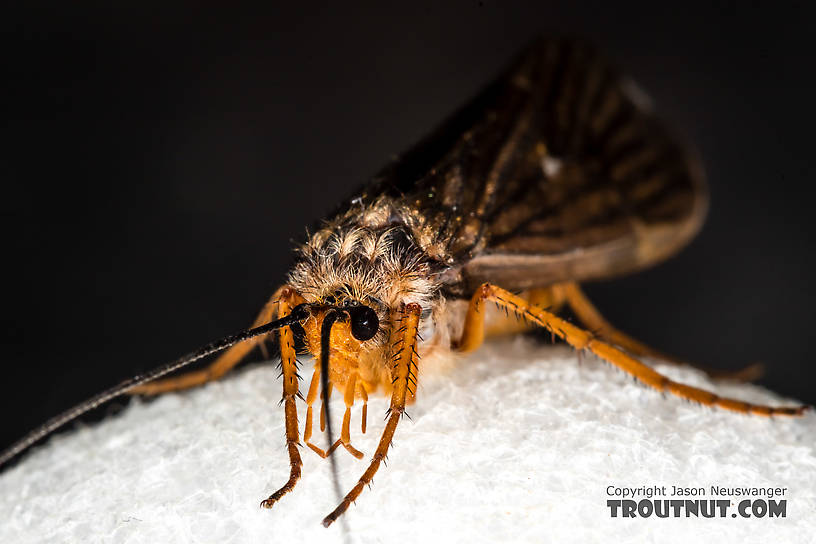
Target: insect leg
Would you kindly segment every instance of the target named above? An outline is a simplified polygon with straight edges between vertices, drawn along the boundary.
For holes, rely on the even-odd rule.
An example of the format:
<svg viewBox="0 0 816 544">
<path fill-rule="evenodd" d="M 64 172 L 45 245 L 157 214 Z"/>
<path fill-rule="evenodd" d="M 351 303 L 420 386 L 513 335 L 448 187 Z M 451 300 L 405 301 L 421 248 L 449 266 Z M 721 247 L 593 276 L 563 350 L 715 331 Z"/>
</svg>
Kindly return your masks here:
<svg viewBox="0 0 816 544">
<path fill-rule="evenodd" d="M 602 359 L 633 376 L 639 381 L 659 391 L 667 392 L 682 398 L 702 404 L 738 412 L 769 416 L 780 415 L 802 415 L 807 408 L 806 406 L 792 407 L 773 407 L 753 404 L 720 396 L 702 389 L 682 384 L 664 376 L 610 344 L 596 338 L 593 334 L 570 323 L 547 311 L 530 304 L 526 300 L 496 286 L 486 283 L 475 292 L 468 310 L 460 349 L 468 348 L 483 337 L 484 306 L 486 301 L 492 301 L 548 330 L 578 350 L 587 349 Z"/>
<path fill-rule="evenodd" d="M 587 297 L 576 283 L 569 282 L 552 286 L 563 293 L 564 297 L 572 310 L 583 325 L 611 343 L 621 347 L 633 355 L 640 357 L 652 357 L 674 364 L 691 366 L 704 372 L 712 378 L 736 381 L 750 381 L 758 379 L 762 373 L 762 366 L 757 363 L 736 371 L 727 371 L 708 368 L 681 360 L 665 354 L 646 345 L 618 330 L 607 321 Z"/>
<path fill-rule="evenodd" d="M 320 424 L 320 428 L 321 432 L 324 432 L 326 428 L 326 421 L 325 408 L 327 400 L 331 398 L 331 396 L 333 389 L 333 383 L 329 381 L 328 388 L 325 392 L 321 392 L 321 405 L 319 417 Z"/>
<path fill-rule="evenodd" d="M 285 413 L 285 430 L 287 447 L 290 461 L 290 476 L 287 482 L 277 491 L 266 499 L 262 501 L 260 505 L 265 508 L 270 508 L 284 495 L 293 489 L 301 475 L 302 462 L 298 448 L 300 444 L 296 403 L 296 399 L 299 394 L 299 378 L 297 372 L 297 363 L 294 336 L 290 327 L 286 326 L 279 331 L 279 338 L 283 379 L 283 398 Z M 279 315 L 283 316 L 288 315 L 292 308 L 303 299 L 291 289 L 283 290 L 279 305 Z"/>
<path fill-rule="evenodd" d="M 137 386 L 128 391 L 129 394 L 155 395 L 167 392 L 181 390 L 201 385 L 220 378 L 250 353 L 254 346 L 263 344 L 267 336 L 259 336 L 233 346 L 216 359 L 209 367 Z M 289 286 L 281 286 L 270 298 L 254 321 L 253 328 L 272 321 L 278 311 L 278 303 L 285 292 L 295 293 Z M 292 300 L 293 306 L 303 301 L 297 296 L 298 301 Z"/>
<path fill-rule="evenodd" d="M 346 408 L 342 425 L 340 441 L 346 450 L 358 459 L 362 459 L 364 454 L 351 445 L 350 436 L 350 429 L 351 409 L 354 403 L 355 392 L 357 377 L 357 373 L 352 373 L 349 377 L 344 394 L 344 401 Z"/>
<path fill-rule="evenodd" d="M 485 336 L 488 337 L 510 335 L 523 333 L 528 331 L 535 327 L 535 325 L 514 315 L 506 316 L 503 312 L 494 319 L 489 319 L 485 324 Z M 523 298 L 532 304 L 557 312 L 563 305 L 565 301 L 563 290 L 559 288 L 561 284 L 557 284 L 549 287 L 543 288 L 532 289 L 522 294 Z"/>
<path fill-rule="evenodd" d="M 307 406 L 306 424 L 304 434 L 304 440 L 309 448 L 323 458 L 327 458 L 339 445 L 343 445 L 345 449 L 354 456 L 359 459 L 363 457 L 363 453 L 352 446 L 350 442 L 350 409 L 353 404 L 353 393 L 356 382 L 356 374 L 351 377 L 344 396 L 346 407 L 341 435 L 340 439 L 336 440 L 328 450 L 324 450 L 311 442 L 310 439 L 312 435 L 313 423 L 313 410 L 312 406 L 317 398 L 317 391 L 320 380 L 320 364 L 316 363 L 306 400 Z M 349 402 L 349 386 L 351 387 L 352 395 L 350 403 Z M 325 422 L 325 418 L 321 422 L 321 431 Z M 323 416 L 322 410 L 320 415 Z"/>
<path fill-rule="evenodd" d="M 422 308 L 416 303 L 407 304 L 401 312 L 402 316 L 394 325 L 391 340 L 391 344 L 395 346 L 395 351 L 392 356 L 392 363 L 393 391 L 386 425 L 383 434 L 369 466 L 357 483 L 345 497 L 333 512 L 324 518 L 323 525 L 327 527 L 346 511 L 350 504 L 357 499 L 365 486 L 370 484 L 381 463 L 385 458 L 398 423 L 405 409 L 407 395 L 411 387 L 410 376 L 415 374 L 413 369 L 416 368 L 418 356 L 416 350 L 418 326 Z"/>
<path fill-rule="evenodd" d="M 363 402 L 362 412 L 361 417 L 361 433 L 364 434 L 366 433 L 367 419 L 367 409 L 368 395 L 364 384 L 361 380 L 358 385 Z"/>
<path fill-rule="evenodd" d="M 317 398 L 318 394 L 318 388 L 320 381 L 320 363 L 316 362 L 308 393 L 306 398 L 307 408 L 306 423 L 304 433 L 304 440 L 309 448 L 323 458 L 328 457 L 340 443 L 338 439 L 329 449 L 325 451 L 311 442 L 312 431 L 313 427 L 313 404 Z M 321 428 L 324 424 L 324 420 L 321 420 Z M 321 410 L 321 416 L 323 415 Z"/>
</svg>

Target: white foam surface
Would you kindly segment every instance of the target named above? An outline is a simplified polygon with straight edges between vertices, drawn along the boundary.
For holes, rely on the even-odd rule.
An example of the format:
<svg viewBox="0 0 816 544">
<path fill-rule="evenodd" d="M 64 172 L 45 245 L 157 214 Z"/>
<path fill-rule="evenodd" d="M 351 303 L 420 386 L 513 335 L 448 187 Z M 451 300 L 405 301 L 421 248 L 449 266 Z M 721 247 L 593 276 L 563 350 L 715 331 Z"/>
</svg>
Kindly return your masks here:
<svg viewBox="0 0 816 544">
<path fill-rule="evenodd" d="M 346 515 L 347 541 L 358 542 L 730 542 L 813 542 L 816 529 L 816 416 L 770 419 L 709 409 L 657 394 L 586 354 L 581 365 L 569 348 L 544 346 L 523 338 L 493 342 L 458 363 L 452 375 L 421 380 L 419 399 L 399 426 L 388 462 Z M 279 379 L 272 363 L 236 372 L 223 380 L 186 393 L 166 395 L 151 402 L 134 401 L 125 411 L 100 423 L 61 434 L 0 475 L 0 542 L 232 543 L 343 542 L 343 525 L 323 528 L 319 521 L 336 506 L 329 464 L 304 447 L 302 482 L 270 511 L 259 508 L 258 504 L 288 478 Z M 761 486 L 786 487 L 786 518 L 612 518 L 607 503 L 607 486 Z M 341 451 L 337 452 L 342 488 L 347 491 L 364 471 L 379 438 L 388 401 L 379 397 L 370 402 L 368 434 L 359 434 L 359 405 L 353 415 L 352 443 L 367 454 L 362 462 Z M 777 396 L 756 386 L 713 384 L 693 369 L 657 366 L 676 379 L 748 401 L 782 404 Z M 341 404 L 335 404 L 334 416 L 341 416 Z M 298 400 L 301 420 L 306 409 Z"/>
</svg>

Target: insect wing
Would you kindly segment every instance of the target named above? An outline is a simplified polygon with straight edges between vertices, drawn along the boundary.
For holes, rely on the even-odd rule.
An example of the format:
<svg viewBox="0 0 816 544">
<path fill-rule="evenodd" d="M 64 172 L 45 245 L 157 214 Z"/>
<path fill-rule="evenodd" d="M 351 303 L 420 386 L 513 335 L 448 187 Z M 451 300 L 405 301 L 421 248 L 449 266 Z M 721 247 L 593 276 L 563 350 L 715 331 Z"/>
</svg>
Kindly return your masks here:
<svg viewBox="0 0 816 544">
<path fill-rule="evenodd" d="M 422 142 L 384 169 L 353 201 L 365 205 L 384 195 L 398 200 L 416 239 L 426 253 L 451 268 L 446 277 L 448 291 L 465 296 L 485 280 L 516 290 L 567 280 L 578 281 L 624 274 L 650 265 L 675 253 L 695 235 L 705 215 L 707 197 L 700 167 L 693 154 L 668 133 L 664 126 L 650 113 L 643 95 L 590 46 L 566 40 L 540 40 L 528 48 L 502 75 Z"/>
</svg>

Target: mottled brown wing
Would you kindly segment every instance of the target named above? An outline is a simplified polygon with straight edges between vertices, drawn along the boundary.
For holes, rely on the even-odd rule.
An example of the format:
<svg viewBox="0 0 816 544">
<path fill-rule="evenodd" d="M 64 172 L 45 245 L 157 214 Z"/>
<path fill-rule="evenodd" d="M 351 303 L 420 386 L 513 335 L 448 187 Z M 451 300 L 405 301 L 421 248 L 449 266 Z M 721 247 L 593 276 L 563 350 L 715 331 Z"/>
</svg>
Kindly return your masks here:
<svg viewBox="0 0 816 544">
<path fill-rule="evenodd" d="M 465 295 L 481 282 L 490 281 L 509 289 L 523 289 L 565 280 L 584 280 L 623 274 L 655 263 L 678 251 L 698 230 L 705 214 L 707 200 L 701 171 L 687 149 L 680 145 L 647 109 L 633 84 L 618 74 L 591 46 L 566 40 L 540 40 L 523 52 L 503 75 L 418 145 L 386 168 L 359 196 L 366 203 L 383 194 L 399 200 L 411 214 L 410 226 L 426 252 L 450 268 L 445 275 L 449 291 Z"/>
</svg>

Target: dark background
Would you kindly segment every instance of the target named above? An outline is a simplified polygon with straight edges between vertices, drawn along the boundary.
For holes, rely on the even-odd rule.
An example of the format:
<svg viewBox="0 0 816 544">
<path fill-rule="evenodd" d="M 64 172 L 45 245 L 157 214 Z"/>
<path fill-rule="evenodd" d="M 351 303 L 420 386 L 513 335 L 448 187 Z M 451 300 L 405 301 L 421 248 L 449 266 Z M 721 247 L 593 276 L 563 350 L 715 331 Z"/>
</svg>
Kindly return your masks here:
<svg viewBox="0 0 816 544">
<path fill-rule="evenodd" d="M 655 347 L 713 366 L 733 369 L 758 360 L 768 365 L 763 385 L 813 404 L 814 271 L 812 202 L 814 121 L 814 13 L 801 5 L 707 5 L 605 2 L 568 4 L 457 1 L 438 4 L 412 2 L 257 10 L 248 8 L 152 7 L 134 1 L 117 6 L 20 5 L 3 9 L 3 149 L 0 167 L 4 245 L 3 358 L 0 380 L 1 447 L 63 409 L 118 381 L 248 325 L 271 292 L 284 278 L 294 244 L 311 224 L 389 159 L 419 138 L 486 83 L 522 45 L 537 33 L 575 34 L 592 40 L 640 83 L 667 121 L 699 147 L 707 170 L 712 197 L 709 218 L 701 235 L 675 259 L 638 275 L 590 286 L 589 292 L 612 321 Z M 279 399 L 279 384 L 269 383 L 270 407 Z"/>
</svg>

